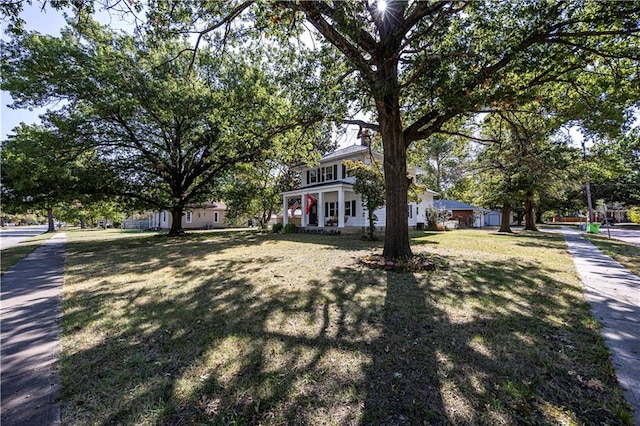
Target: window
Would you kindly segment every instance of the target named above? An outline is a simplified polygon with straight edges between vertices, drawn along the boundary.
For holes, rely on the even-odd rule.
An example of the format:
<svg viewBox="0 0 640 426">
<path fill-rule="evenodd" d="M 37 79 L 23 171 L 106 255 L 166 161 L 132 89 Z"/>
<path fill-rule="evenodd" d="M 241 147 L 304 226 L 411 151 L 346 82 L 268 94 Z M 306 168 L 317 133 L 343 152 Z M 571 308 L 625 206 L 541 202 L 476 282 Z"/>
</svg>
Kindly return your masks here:
<svg viewBox="0 0 640 426">
<path fill-rule="evenodd" d="M 186 211 L 186 223 L 191 223 L 192 221 L 192 212 L 188 211 L 187 213 Z"/>
<path fill-rule="evenodd" d="M 166 210 L 164 211 L 163 212 L 163 222 L 166 222 L 167 220 L 167 214 Z"/>
<path fill-rule="evenodd" d="M 214 212 L 213 214 L 214 218 L 214 223 L 219 223 L 219 214 L 218 212 Z"/>
<path fill-rule="evenodd" d="M 309 170 L 308 173 L 308 182 L 309 184 L 318 182 L 318 175 L 317 170 L 313 169 L 315 170 Z"/>
<path fill-rule="evenodd" d="M 337 214 L 337 203 L 335 202 L 327 202 L 329 203 L 325 203 L 325 217 L 332 217 Z"/>
<path fill-rule="evenodd" d="M 419 216 L 419 206 L 416 206 L 416 216 Z"/>
<path fill-rule="evenodd" d="M 335 179 L 336 178 L 334 175 L 334 166 L 328 166 L 323 168 L 324 181 L 331 181 Z"/>
<path fill-rule="evenodd" d="M 408 214 L 409 218 L 412 218 L 413 216 L 413 210 L 412 205 L 408 205 Z"/>
<path fill-rule="evenodd" d="M 350 201 L 346 201 L 345 204 L 345 216 L 355 217 L 356 215 L 356 203 L 355 199 Z"/>
</svg>

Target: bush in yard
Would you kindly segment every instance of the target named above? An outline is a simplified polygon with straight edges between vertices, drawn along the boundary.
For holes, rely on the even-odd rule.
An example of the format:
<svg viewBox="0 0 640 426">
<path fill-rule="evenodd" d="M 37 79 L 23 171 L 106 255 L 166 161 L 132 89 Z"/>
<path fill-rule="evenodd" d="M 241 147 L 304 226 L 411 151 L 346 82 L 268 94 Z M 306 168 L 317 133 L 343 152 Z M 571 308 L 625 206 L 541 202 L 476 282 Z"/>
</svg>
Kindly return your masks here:
<svg viewBox="0 0 640 426">
<path fill-rule="evenodd" d="M 640 224 L 640 206 L 636 206 L 631 208 L 628 215 L 630 220 L 634 223 L 639 224 Z"/>
<path fill-rule="evenodd" d="M 272 231 L 275 233 L 279 233 L 283 229 L 283 225 L 280 223 L 274 223 L 272 227 Z"/>
<path fill-rule="evenodd" d="M 439 213 L 437 209 L 433 208 L 427 208 L 425 211 L 425 216 L 427 220 L 427 230 L 434 231 L 438 230 L 438 223 Z"/>
<path fill-rule="evenodd" d="M 289 223 L 285 226 L 283 231 L 285 234 L 294 233 L 296 232 L 296 225 L 292 223 Z"/>
</svg>

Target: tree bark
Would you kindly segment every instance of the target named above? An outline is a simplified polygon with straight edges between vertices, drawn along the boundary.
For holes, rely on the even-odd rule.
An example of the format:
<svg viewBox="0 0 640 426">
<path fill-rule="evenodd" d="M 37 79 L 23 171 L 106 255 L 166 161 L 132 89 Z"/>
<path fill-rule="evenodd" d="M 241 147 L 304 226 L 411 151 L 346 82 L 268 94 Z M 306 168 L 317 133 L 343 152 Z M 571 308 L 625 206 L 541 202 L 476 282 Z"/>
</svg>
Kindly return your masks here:
<svg viewBox="0 0 640 426">
<path fill-rule="evenodd" d="M 172 222 L 171 227 L 168 234 L 170 236 L 176 236 L 183 235 L 184 231 L 182 227 L 182 223 L 183 209 L 182 207 L 174 207 L 171 211 L 172 218 Z"/>
<path fill-rule="evenodd" d="M 372 242 L 375 238 L 375 226 L 374 211 L 368 205 L 367 209 L 369 225 L 369 238 Z"/>
<path fill-rule="evenodd" d="M 86 219 L 83 215 L 80 219 L 80 225 L 81 229 L 86 229 L 87 227 Z"/>
<path fill-rule="evenodd" d="M 509 203 L 505 202 L 502 207 L 501 211 L 502 215 L 501 220 L 501 224 L 500 228 L 498 232 L 503 233 L 512 233 L 512 231 L 510 227 L 510 219 L 511 207 Z"/>
<path fill-rule="evenodd" d="M 51 207 L 50 206 L 47 210 L 48 228 L 47 232 L 55 232 L 55 226 L 53 214 L 53 208 Z"/>
<path fill-rule="evenodd" d="M 536 211 L 535 206 L 534 195 L 533 191 L 528 191 L 526 195 L 525 206 L 525 225 L 524 230 L 533 231 L 538 231 L 535 222 L 535 215 Z"/>
<path fill-rule="evenodd" d="M 383 256 L 388 259 L 407 259 L 413 256 L 410 246 L 408 222 L 408 181 L 406 164 L 407 156 L 407 147 L 400 114 L 400 108 L 397 61 L 388 60 L 394 55 L 384 53 L 382 48 L 382 54 L 378 61 L 378 86 L 374 94 L 378 115 L 379 129 L 383 144 L 384 158 L 383 166 L 385 179 L 386 203 L 385 238 Z M 387 46 L 392 53 L 395 48 L 392 43 Z"/>
<path fill-rule="evenodd" d="M 385 238 L 383 256 L 388 259 L 407 259 L 412 257 L 408 231 L 408 183 L 406 161 L 406 146 L 399 113 L 399 108 L 393 107 L 398 105 L 398 97 L 386 97 L 378 102 L 380 128 L 384 149 L 384 160 L 383 164 L 386 190 L 386 203 Z"/>
</svg>

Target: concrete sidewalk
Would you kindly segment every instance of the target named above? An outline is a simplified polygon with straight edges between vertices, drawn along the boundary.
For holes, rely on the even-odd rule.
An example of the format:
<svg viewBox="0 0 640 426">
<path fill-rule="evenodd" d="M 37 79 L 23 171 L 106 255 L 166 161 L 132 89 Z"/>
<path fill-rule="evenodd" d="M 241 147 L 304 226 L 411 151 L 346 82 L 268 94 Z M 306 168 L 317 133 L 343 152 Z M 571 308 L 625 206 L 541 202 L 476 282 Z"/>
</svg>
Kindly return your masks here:
<svg viewBox="0 0 640 426">
<path fill-rule="evenodd" d="M 59 384 L 58 359 L 60 352 L 60 336 L 59 327 L 61 294 L 63 281 L 65 233 L 61 233 L 54 236 L 2 276 L 1 302 L 0 313 L 1 322 L 0 345 L 1 364 L 0 369 L 1 401 L 1 425 L 7 426 L 60 425 L 60 410 L 56 400 Z"/>
<path fill-rule="evenodd" d="M 635 426 L 640 426 L 640 278 L 616 262 L 583 237 L 576 230 L 563 228 L 563 233 L 578 272 L 583 283 L 586 299 L 590 302 L 594 316 L 602 325 L 605 342 L 611 354 L 619 383 L 625 390 L 625 396 L 634 409 Z"/>
</svg>

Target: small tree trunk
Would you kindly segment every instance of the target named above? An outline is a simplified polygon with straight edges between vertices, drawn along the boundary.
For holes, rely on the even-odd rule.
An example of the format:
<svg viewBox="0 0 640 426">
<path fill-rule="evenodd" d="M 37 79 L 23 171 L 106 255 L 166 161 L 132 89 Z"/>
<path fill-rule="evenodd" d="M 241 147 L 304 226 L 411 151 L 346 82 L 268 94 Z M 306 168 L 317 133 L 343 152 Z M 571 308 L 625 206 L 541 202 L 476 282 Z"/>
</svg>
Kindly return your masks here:
<svg viewBox="0 0 640 426">
<path fill-rule="evenodd" d="M 182 227 L 182 223 L 183 209 L 182 207 L 175 207 L 171 210 L 172 218 L 172 222 L 170 230 L 168 234 L 170 236 L 174 236 L 183 235 L 184 231 Z"/>
<path fill-rule="evenodd" d="M 80 225 L 81 229 L 85 229 L 87 228 L 87 224 L 86 219 L 83 215 L 80 219 Z"/>
<path fill-rule="evenodd" d="M 501 211 L 502 215 L 501 220 L 501 224 L 500 228 L 498 232 L 505 233 L 512 233 L 512 231 L 510 227 L 510 219 L 511 207 L 509 203 L 505 202 L 502 207 Z"/>
<path fill-rule="evenodd" d="M 369 231 L 369 238 L 372 242 L 375 239 L 374 230 L 375 232 L 374 213 L 372 210 L 368 208 Z"/>
<path fill-rule="evenodd" d="M 535 206 L 534 195 L 533 191 L 528 191 L 526 195 L 525 206 L 525 225 L 524 230 L 533 231 L 538 231 L 535 222 Z"/>
<path fill-rule="evenodd" d="M 48 232 L 55 232 L 55 226 L 53 214 L 53 208 L 51 207 L 49 207 L 47 211 L 48 227 L 47 233 Z"/>
</svg>

